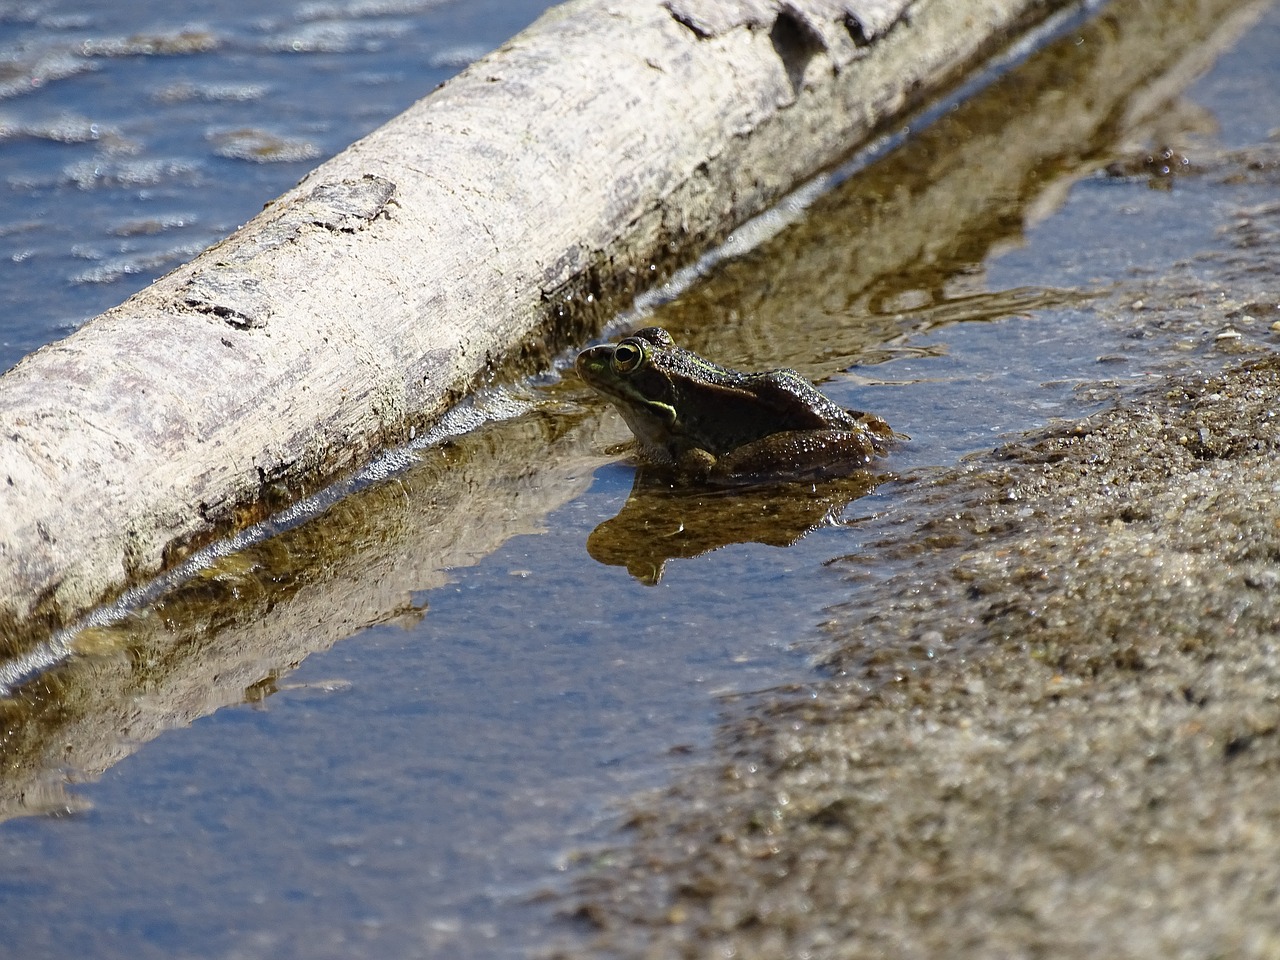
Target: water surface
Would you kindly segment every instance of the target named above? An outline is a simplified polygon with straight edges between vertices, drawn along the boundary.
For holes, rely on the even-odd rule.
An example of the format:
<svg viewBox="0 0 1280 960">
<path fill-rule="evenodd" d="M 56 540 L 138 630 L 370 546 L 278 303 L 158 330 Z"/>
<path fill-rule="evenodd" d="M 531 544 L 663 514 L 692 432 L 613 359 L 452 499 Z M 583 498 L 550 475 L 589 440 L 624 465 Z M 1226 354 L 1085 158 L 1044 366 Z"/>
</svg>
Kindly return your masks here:
<svg viewBox="0 0 1280 960">
<path fill-rule="evenodd" d="M 316 165 L 395 115 L 474 59 L 520 30 L 551 4 L 542 0 L 346 0 L 313 0 L 265 6 L 229 0 L 175 6 L 147 0 L 127 4 L 39 0 L 0 5 L 0 371 L 38 346 L 67 333 L 231 232 Z"/>
</svg>

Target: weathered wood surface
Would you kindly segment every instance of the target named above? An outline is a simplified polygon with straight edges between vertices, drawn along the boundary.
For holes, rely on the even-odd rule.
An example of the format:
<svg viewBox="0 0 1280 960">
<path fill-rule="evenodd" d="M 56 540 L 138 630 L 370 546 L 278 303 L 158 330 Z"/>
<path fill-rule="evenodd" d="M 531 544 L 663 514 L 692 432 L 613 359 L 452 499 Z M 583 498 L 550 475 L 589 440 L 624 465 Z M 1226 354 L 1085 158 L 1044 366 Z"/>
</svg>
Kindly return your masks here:
<svg viewBox="0 0 1280 960">
<path fill-rule="evenodd" d="M 68 338 L 37 351 L 0 380 L 0 654 L 10 653 L 261 511 L 350 469 L 433 419 L 498 365 L 543 356 L 591 328 L 677 264 L 686 262 L 958 74 L 1015 30 L 1071 4 L 1065 0 L 850 0 L 608 2 L 581 0 L 553 9 L 533 27 L 313 173 L 241 230 Z"/>
</svg>

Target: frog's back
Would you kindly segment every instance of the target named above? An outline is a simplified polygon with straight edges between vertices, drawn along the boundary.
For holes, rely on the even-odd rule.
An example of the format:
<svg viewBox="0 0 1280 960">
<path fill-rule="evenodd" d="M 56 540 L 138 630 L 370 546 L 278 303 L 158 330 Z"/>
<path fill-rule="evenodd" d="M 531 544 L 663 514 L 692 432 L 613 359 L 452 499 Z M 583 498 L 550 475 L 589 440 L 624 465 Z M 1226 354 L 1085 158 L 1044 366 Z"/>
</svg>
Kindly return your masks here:
<svg viewBox="0 0 1280 960">
<path fill-rule="evenodd" d="M 853 415 L 830 399 L 799 373 L 791 368 L 779 368 L 774 370 L 751 375 L 757 382 L 754 391 L 761 401 L 776 409 L 786 420 L 787 425 L 781 429 L 795 429 L 849 428 L 855 423 Z"/>
<path fill-rule="evenodd" d="M 848 429 L 854 426 L 854 418 L 815 389 L 795 371 L 783 369 L 761 373 L 741 374 L 734 372 L 713 389 L 700 389 L 696 402 L 682 405 L 682 426 L 687 440 L 718 455 L 741 446 L 779 433 L 824 429 Z"/>
</svg>

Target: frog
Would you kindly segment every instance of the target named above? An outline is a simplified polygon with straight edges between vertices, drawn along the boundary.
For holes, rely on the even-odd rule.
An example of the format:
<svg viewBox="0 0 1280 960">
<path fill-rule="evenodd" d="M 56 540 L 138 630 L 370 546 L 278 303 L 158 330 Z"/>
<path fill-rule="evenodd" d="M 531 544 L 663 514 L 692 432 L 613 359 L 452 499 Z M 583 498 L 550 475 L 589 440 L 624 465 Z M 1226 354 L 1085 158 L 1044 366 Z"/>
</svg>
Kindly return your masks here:
<svg viewBox="0 0 1280 960">
<path fill-rule="evenodd" d="M 718 484 L 733 484 L 775 479 L 797 479 L 846 473 L 867 467 L 901 437 L 877 414 L 840 407 L 794 369 L 781 368 L 762 372 L 743 372 L 725 367 L 677 345 L 665 329 L 651 325 L 616 342 L 588 347 L 577 356 L 574 367 L 580 379 L 615 405 L 634 436 L 641 461 L 681 478 Z"/>
</svg>

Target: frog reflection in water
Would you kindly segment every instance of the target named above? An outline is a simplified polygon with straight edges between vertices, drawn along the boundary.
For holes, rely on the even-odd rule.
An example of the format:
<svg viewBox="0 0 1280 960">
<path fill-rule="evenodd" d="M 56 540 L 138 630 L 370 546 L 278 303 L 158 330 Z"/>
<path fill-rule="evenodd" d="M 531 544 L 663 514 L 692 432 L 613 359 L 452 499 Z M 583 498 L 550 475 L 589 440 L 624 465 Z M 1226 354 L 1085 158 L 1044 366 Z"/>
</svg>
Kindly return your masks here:
<svg viewBox="0 0 1280 960">
<path fill-rule="evenodd" d="M 642 459 L 686 478 L 728 484 L 775 478 L 795 478 L 851 472 L 885 453 L 896 434 L 878 415 L 840 408 L 792 369 L 747 374 L 726 368 L 676 346 L 670 335 L 659 327 L 647 327 L 615 344 L 594 346 L 580 353 L 575 364 L 579 376 L 618 408 L 636 438 Z"/>
</svg>

